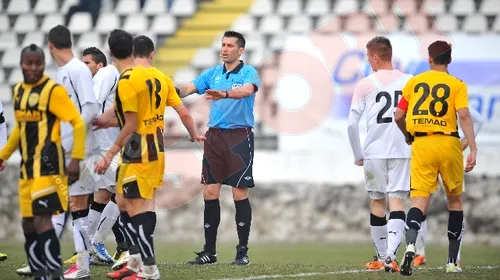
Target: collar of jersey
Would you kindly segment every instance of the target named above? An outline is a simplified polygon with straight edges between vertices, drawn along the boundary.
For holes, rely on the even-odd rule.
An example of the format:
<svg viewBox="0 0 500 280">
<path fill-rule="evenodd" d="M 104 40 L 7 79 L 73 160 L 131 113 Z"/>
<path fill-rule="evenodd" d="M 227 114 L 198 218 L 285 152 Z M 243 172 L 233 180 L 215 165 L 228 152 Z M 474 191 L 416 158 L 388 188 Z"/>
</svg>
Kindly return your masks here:
<svg viewBox="0 0 500 280">
<path fill-rule="evenodd" d="M 27 83 L 23 81 L 24 86 L 25 85 L 34 87 L 39 85 L 43 83 L 48 79 L 49 79 L 49 77 L 45 75 L 43 75 L 42 78 L 40 78 L 37 82 L 33 83 Z"/>
<path fill-rule="evenodd" d="M 239 73 L 239 72 L 242 68 L 244 65 L 244 63 L 241 59 L 240 62 L 233 70 L 229 71 L 229 73 L 233 73 L 235 74 Z M 221 73 L 225 74 L 227 71 L 226 66 L 225 68 L 225 64 L 223 64 L 223 72 Z"/>
</svg>

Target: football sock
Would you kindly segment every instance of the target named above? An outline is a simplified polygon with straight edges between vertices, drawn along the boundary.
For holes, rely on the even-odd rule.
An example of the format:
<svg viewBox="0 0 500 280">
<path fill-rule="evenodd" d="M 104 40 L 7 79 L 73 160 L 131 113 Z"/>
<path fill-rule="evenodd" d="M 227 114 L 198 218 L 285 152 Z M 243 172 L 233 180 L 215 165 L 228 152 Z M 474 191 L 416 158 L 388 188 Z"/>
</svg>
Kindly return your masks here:
<svg viewBox="0 0 500 280">
<path fill-rule="evenodd" d="M 103 211 L 106 206 L 106 204 L 96 203 L 98 202 L 93 202 L 90 207 L 88 218 L 89 227 L 87 232 L 89 236 L 89 239 L 92 240 L 94 235 L 95 235 L 98 225 L 100 225 L 101 215 Z"/>
<path fill-rule="evenodd" d="M 63 276 L 63 273 L 61 259 L 61 252 L 59 240 L 56 234 L 54 228 L 44 232 L 38 235 L 38 240 L 40 249 L 43 253 L 46 267 L 48 268 L 49 273 L 53 279 L 57 279 L 59 277 Z"/>
<path fill-rule="evenodd" d="M 73 222 L 73 233 L 76 253 L 80 253 L 89 250 L 90 246 L 89 238 L 85 229 L 88 216 L 88 209 L 86 210 L 81 210 L 72 212 Z"/>
<path fill-rule="evenodd" d="M 114 234 L 116 243 L 118 248 L 122 249 L 126 249 L 127 247 L 127 243 L 125 238 L 125 234 L 124 230 L 121 226 L 119 222 L 119 220 L 117 220 L 113 226 L 112 228 L 113 234 Z"/>
<path fill-rule="evenodd" d="M 114 202 L 110 201 L 104 208 L 96 231 L 93 238 L 92 243 L 95 244 L 99 243 L 103 243 L 111 231 L 120 213 L 118 206 Z"/>
<path fill-rule="evenodd" d="M 415 207 L 412 207 L 408 212 L 406 224 L 407 225 L 406 238 L 406 242 L 408 246 L 410 244 L 415 245 L 419 229 L 420 229 L 421 223 L 423 219 L 423 212 L 419 209 Z"/>
<path fill-rule="evenodd" d="M 67 217 L 67 212 L 65 212 L 60 214 L 52 216 L 52 223 L 57 236 L 60 238 L 63 232 L 63 231 Z"/>
<path fill-rule="evenodd" d="M 425 256 L 425 240 L 427 229 L 427 224 L 426 215 L 423 216 L 423 221 L 421 222 L 421 226 L 417 236 L 416 247 L 417 251 L 416 252 L 417 255 Z"/>
<path fill-rule="evenodd" d="M 461 249 L 463 244 L 463 240 L 466 227 L 466 222 L 464 217 L 462 231 L 462 235 L 461 237 L 459 251 L 458 249 L 457 261 L 460 261 L 461 257 Z"/>
<path fill-rule="evenodd" d="M 452 263 L 455 264 L 457 260 L 458 253 L 462 236 L 463 222 L 463 211 L 449 211 L 448 231 L 449 247 L 448 263 Z"/>
<path fill-rule="evenodd" d="M 384 257 L 387 250 L 387 222 L 386 217 L 378 217 L 371 213 L 370 214 L 370 219 L 371 233 L 374 244 L 376 251 L 377 257 L 381 259 Z"/>
<path fill-rule="evenodd" d="M 145 266 L 151 266 L 156 264 L 154 252 L 153 235 L 153 219 L 151 213 L 153 212 L 146 212 L 130 217 L 136 233 L 136 246 L 139 247 L 142 261 Z"/>
<path fill-rule="evenodd" d="M 240 246 L 246 247 L 248 244 L 249 235 L 251 226 L 252 214 L 252 209 L 248 198 L 238 201 L 234 201 L 235 207 L 236 208 L 235 219 L 237 230 L 238 237 Z"/>
<path fill-rule="evenodd" d="M 211 254 L 216 254 L 216 245 L 217 233 L 218 227 L 220 223 L 220 203 L 218 198 L 214 200 L 205 200 L 204 217 L 205 241 L 205 251 Z"/>
<path fill-rule="evenodd" d="M 129 216 L 127 212 L 121 212 L 119 218 L 120 225 L 123 230 L 129 253 L 129 259 L 127 263 L 127 268 L 135 272 L 138 272 L 141 265 L 141 257 L 139 249 L 136 245 L 137 240 L 136 239 L 136 232 L 132 224 L 131 218 Z"/>
<path fill-rule="evenodd" d="M 32 273 L 36 277 L 41 277 L 45 275 L 45 268 L 43 255 L 40 244 L 38 240 L 38 235 L 34 232 L 32 233 L 24 233 L 25 239 L 24 249 L 28 258 L 28 263 Z"/>
<path fill-rule="evenodd" d="M 152 211 L 147 211 L 149 212 L 146 212 L 152 221 L 153 225 L 153 233 L 156 228 L 156 224 L 157 220 L 156 212 Z"/>
<path fill-rule="evenodd" d="M 405 218 L 406 216 L 404 211 L 394 211 L 390 213 L 389 220 L 387 226 L 388 231 L 387 240 L 388 248 L 387 252 L 393 260 L 397 252 L 397 250 L 400 245 L 405 228 Z"/>
</svg>

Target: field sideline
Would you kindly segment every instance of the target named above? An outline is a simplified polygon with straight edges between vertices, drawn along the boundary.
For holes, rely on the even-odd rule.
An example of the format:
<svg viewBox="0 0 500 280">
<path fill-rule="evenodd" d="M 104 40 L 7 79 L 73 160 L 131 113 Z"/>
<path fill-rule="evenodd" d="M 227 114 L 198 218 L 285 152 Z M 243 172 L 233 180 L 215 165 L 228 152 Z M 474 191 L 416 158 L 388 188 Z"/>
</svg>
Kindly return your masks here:
<svg viewBox="0 0 500 280">
<path fill-rule="evenodd" d="M 364 264 L 369 261 L 373 253 L 372 246 L 368 244 L 330 244 L 324 243 L 302 244 L 255 244 L 250 247 L 249 254 L 252 263 L 247 267 L 235 267 L 229 264 L 234 257 L 234 244 L 223 244 L 218 247 L 218 264 L 206 266 L 194 266 L 183 263 L 194 256 L 193 251 L 201 248 L 201 244 L 183 244 L 157 243 L 155 247 L 160 265 L 162 279 L 214 279 L 220 280 L 285 279 L 394 279 L 402 277 L 398 274 L 390 274 L 383 272 L 369 272 L 364 270 Z M 443 266 L 446 260 L 447 250 L 445 246 L 432 244 L 427 249 L 427 265 L 413 274 L 412 279 L 440 279 L 444 277 L 451 277 L 455 279 L 500 279 L 500 247 L 493 247 L 466 245 L 462 259 L 464 266 L 464 273 L 457 275 L 445 275 Z M 0 252 L 7 253 L 10 257 L 0 264 L 0 279 L 20 279 L 14 271 L 25 263 L 24 251 L 20 242 L 13 242 L 1 241 Z M 109 268 L 92 266 L 92 279 L 107 279 L 103 277 Z M 71 255 L 72 244 L 65 242 L 63 255 L 65 259 Z"/>
</svg>

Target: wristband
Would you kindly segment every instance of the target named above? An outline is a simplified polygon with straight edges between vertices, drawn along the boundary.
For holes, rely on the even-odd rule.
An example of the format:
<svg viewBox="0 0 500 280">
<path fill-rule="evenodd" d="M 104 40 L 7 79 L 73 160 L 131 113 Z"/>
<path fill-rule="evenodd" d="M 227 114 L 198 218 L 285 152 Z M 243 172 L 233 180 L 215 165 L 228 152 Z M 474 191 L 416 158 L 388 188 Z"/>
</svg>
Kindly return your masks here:
<svg viewBox="0 0 500 280">
<path fill-rule="evenodd" d="M 226 93 L 225 97 L 226 99 L 229 98 L 229 94 L 228 91 L 223 91 Z"/>
</svg>

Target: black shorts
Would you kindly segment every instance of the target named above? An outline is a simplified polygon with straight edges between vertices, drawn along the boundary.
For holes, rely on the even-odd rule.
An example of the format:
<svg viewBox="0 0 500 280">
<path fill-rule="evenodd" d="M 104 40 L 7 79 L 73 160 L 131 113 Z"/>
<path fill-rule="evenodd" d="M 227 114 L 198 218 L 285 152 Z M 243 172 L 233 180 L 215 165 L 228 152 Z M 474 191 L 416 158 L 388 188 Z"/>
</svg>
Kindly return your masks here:
<svg viewBox="0 0 500 280">
<path fill-rule="evenodd" d="M 204 149 L 202 175 L 202 184 L 214 184 L 219 183 L 235 187 L 239 187 L 250 188 L 254 186 L 254 182 L 252 170 L 254 154 L 254 135 L 251 128 L 225 129 L 210 128 L 206 134 L 206 140 L 204 144 Z"/>
</svg>

